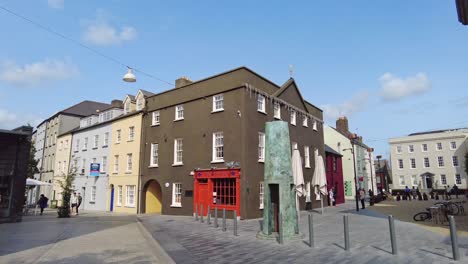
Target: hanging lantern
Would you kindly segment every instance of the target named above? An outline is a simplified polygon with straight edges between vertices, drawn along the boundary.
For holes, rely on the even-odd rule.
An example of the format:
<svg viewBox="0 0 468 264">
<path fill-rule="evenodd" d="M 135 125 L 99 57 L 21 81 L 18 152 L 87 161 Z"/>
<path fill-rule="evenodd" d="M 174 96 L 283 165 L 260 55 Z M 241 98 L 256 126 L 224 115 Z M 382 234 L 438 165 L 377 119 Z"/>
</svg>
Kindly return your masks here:
<svg viewBox="0 0 468 264">
<path fill-rule="evenodd" d="M 128 71 L 123 77 L 123 81 L 128 82 L 136 82 L 136 77 L 133 72 L 133 70 L 129 67 L 128 66 Z"/>
</svg>

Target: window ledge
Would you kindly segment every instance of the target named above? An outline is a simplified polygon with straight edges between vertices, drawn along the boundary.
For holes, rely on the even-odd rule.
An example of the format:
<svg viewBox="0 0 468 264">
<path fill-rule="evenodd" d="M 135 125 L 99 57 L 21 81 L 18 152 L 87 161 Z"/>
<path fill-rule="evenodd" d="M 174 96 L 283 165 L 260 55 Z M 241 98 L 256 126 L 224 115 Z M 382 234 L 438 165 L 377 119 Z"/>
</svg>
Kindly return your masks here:
<svg viewBox="0 0 468 264">
<path fill-rule="evenodd" d="M 120 144 L 120 142 L 115 142 L 115 144 Z"/>
<path fill-rule="evenodd" d="M 274 119 L 281 120 L 281 117 L 278 117 L 274 116 Z"/>
<path fill-rule="evenodd" d="M 291 125 L 296 126 L 296 124 L 294 123 L 290 123 Z"/>
<path fill-rule="evenodd" d="M 309 166 L 305 166 L 305 168 L 310 169 L 312 168 Z"/>
<path fill-rule="evenodd" d="M 174 122 L 184 120 L 184 118 L 178 118 L 180 119 L 175 119 Z"/>
<path fill-rule="evenodd" d="M 222 160 L 214 160 L 210 162 L 213 164 L 218 163 L 223 163 L 226 161 Z"/>
<path fill-rule="evenodd" d="M 135 205 L 126 205 L 123 207 L 130 208 L 135 208 Z"/>
<path fill-rule="evenodd" d="M 93 150 L 98 149 L 98 147 L 94 147 L 92 148 Z"/>
<path fill-rule="evenodd" d="M 89 201 L 90 204 L 95 204 L 95 201 Z"/>
<path fill-rule="evenodd" d="M 182 205 L 172 204 L 171 203 L 170 207 L 177 208 L 182 208 Z"/>
<path fill-rule="evenodd" d="M 266 115 L 268 114 L 266 112 L 261 110 L 257 110 L 258 112 L 263 114 Z"/>
<path fill-rule="evenodd" d="M 107 145 L 103 145 L 102 148 L 107 148 L 109 146 Z"/>
<path fill-rule="evenodd" d="M 319 131 L 315 128 L 312 130 L 317 131 Z"/>
<path fill-rule="evenodd" d="M 131 174 L 133 172 L 131 171 L 126 171 L 125 174 Z"/>
<path fill-rule="evenodd" d="M 171 165 L 174 167 L 179 166 L 183 166 L 183 163 L 175 163 Z"/>
<path fill-rule="evenodd" d="M 160 166 L 156 165 L 152 165 L 148 166 L 148 168 L 157 168 Z"/>
<path fill-rule="evenodd" d="M 82 151 L 87 151 L 87 149 L 82 149 Z"/>
<path fill-rule="evenodd" d="M 261 159 L 259 159 L 258 162 L 260 163 L 264 163 L 264 159 L 259 160 Z"/>
<path fill-rule="evenodd" d="M 134 140 L 132 138 L 131 140 L 127 140 L 127 142 L 133 142 Z"/>
<path fill-rule="evenodd" d="M 118 174 L 118 172 L 114 172 L 111 174 L 116 175 Z"/>
<path fill-rule="evenodd" d="M 303 123 L 303 127 L 307 127 L 308 129 L 308 125 L 304 125 Z"/>
<path fill-rule="evenodd" d="M 151 127 L 155 127 L 161 125 L 159 124 L 152 124 Z"/>
<path fill-rule="evenodd" d="M 224 111 L 224 107 L 223 109 L 214 110 L 210 113 L 214 113 L 223 112 Z"/>
</svg>

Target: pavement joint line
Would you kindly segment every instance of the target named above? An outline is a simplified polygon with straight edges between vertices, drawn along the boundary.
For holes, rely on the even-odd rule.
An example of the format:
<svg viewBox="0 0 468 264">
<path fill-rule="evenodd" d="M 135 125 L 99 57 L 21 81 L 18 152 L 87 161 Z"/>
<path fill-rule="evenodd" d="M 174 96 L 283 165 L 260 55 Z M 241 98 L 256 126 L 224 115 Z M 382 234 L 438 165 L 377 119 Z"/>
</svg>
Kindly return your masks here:
<svg viewBox="0 0 468 264">
<path fill-rule="evenodd" d="M 157 259 L 162 261 L 162 263 L 169 264 L 174 264 L 176 263 L 167 253 L 161 246 L 153 237 L 149 232 L 144 226 L 139 216 L 136 216 L 137 220 L 136 221 L 139 229 L 147 241 L 148 241 L 154 246 L 156 253 L 152 250 L 153 254 L 156 258 Z"/>
<path fill-rule="evenodd" d="M 65 234 L 69 231 L 67 231 L 70 225 L 70 223 L 66 223 L 68 224 L 64 225 L 63 231 L 54 239 L 51 242 L 51 244 L 49 244 L 47 250 L 38 257 L 34 263 L 40 263 L 44 258 L 48 256 L 51 251 L 62 241 L 67 238 L 66 237 Z"/>
</svg>

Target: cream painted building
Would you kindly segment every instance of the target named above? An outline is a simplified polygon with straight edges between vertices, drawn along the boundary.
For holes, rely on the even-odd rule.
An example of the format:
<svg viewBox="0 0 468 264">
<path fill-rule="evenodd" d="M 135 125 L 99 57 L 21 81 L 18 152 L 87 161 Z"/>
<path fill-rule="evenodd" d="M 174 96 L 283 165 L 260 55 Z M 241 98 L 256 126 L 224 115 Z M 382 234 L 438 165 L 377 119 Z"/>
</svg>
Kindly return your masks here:
<svg viewBox="0 0 468 264">
<path fill-rule="evenodd" d="M 57 141 L 58 144 L 55 155 L 55 166 L 53 180 L 53 188 L 59 206 L 61 205 L 62 197 L 62 189 L 60 186 L 60 181 L 63 181 L 65 176 L 69 172 L 70 164 L 70 157 L 72 142 L 72 135 L 71 131 L 66 133 L 58 136 Z"/>
<path fill-rule="evenodd" d="M 410 188 L 417 187 L 423 190 L 428 191 L 432 189 L 441 190 L 446 186 L 452 187 L 455 183 L 459 189 L 467 189 L 467 176 L 464 169 L 464 156 L 468 151 L 468 129 L 459 129 L 432 131 L 411 134 L 407 136 L 398 138 L 393 138 L 389 140 L 391 152 L 391 162 L 393 182 L 392 187 L 395 190 L 402 190 L 407 186 Z"/>
<path fill-rule="evenodd" d="M 342 160 L 343 179 L 345 186 L 345 199 L 350 200 L 355 199 L 354 195 L 355 195 L 354 167 L 353 160 L 353 156 L 351 151 L 352 147 L 350 140 L 341 133 L 334 128 L 327 125 L 324 126 L 324 143 L 337 152 L 343 155 Z"/>
<path fill-rule="evenodd" d="M 146 104 L 145 98 L 153 94 L 143 90 L 139 90 L 136 96 L 127 95 L 123 103 L 124 107 L 124 115 L 115 120 L 112 124 L 112 138 L 111 149 L 109 157 L 109 181 L 107 209 L 110 211 L 132 213 L 137 213 L 139 204 L 139 190 L 141 190 L 140 175 L 140 152 L 143 110 Z"/>
</svg>

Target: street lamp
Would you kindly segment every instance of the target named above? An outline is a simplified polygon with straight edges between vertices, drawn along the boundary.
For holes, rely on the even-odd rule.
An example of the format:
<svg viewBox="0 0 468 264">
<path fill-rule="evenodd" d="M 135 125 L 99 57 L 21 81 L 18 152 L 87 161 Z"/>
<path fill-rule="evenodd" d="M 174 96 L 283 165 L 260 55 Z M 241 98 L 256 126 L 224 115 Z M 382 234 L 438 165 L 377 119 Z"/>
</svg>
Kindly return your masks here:
<svg viewBox="0 0 468 264">
<path fill-rule="evenodd" d="M 129 67 L 127 67 L 128 69 L 127 73 L 123 76 L 123 81 L 128 82 L 136 82 L 136 77 L 133 72 L 133 69 Z"/>
<path fill-rule="evenodd" d="M 373 194 L 375 194 L 373 182 L 373 178 L 372 167 L 373 166 L 371 158 L 371 154 L 374 150 L 373 148 L 369 148 L 368 150 L 369 158 L 370 169 L 371 177 L 371 186 Z"/>
<path fill-rule="evenodd" d="M 381 169 L 380 160 L 382 157 L 381 155 L 377 155 L 376 157 L 378 161 L 378 166 L 379 174 L 381 185 L 381 189 L 384 189 L 384 186 L 386 190 L 386 187 L 384 183 L 383 176 L 382 178 L 382 173 Z"/>
<path fill-rule="evenodd" d="M 355 156 L 354 146 L 355 142 L 354 141 L 357 137 L 357 135 L 355 134 L 350 134 L 348 137 L 350 140 L 352 147 L 352 148 L 347 149 L 343 149 L 343 151 L 350 150 L 353 156 L 354 177 L 355 187 L 355 195 L 356 207 L 356 211 L 359 211 L 358 191 L 358 186 L 357 181 Z"/>
</svg>

